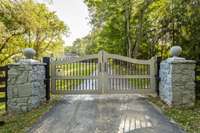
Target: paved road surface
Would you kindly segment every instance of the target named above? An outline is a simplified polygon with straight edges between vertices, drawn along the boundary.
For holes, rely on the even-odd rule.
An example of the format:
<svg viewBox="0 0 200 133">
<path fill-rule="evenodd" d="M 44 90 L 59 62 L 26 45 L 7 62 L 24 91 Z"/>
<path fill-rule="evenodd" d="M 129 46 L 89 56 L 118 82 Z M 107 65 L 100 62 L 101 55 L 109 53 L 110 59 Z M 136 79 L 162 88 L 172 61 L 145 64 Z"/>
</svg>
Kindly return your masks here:
<svg viewBox="0 0 200 133">
<path fill-rule="evenodd" d="M 71 95 L 63 96 L 62 100 L 34 126 L 29 132 L 34 133 L 185 133 L 179 127 L 172 123 L 161 113 L 150 104 L 148 102 L 146 99 L 139 95 L 122 95 L 117 94 L 113 95 Z"/>
</svg>

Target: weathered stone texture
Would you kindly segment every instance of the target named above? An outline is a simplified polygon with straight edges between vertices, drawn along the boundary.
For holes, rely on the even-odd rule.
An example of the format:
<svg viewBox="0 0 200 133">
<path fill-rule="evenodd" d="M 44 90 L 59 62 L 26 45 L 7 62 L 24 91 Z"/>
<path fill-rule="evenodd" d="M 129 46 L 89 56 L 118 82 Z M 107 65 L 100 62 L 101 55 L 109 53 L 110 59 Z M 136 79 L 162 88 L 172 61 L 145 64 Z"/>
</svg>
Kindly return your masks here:
<svg viewBox="0 0 200 133">
<path fill-rule="evenodd" d="M 8 83 L 8 111 L 11 112 L 25 112 L 29 111 L 34 108 L 38 107 L 40 104 L 46 100 L 45 97 L 46 94 L 44 81 L 45 77 L 45 69 L 44 64 L 40 63 L 33 63 L 35 64 L 29 63 L 19 63 L 17 64 L 9 65 L 8 78 L 9 76 Z"/>
<path fill-rule="evenodd" d="M 170 105 L 185 105 L 190 106 L 194 104 L 195 100 L 195 63 L 194 61 L 177 58 L 169 58 L 169 59 L 162 61 L 160 65 L 160 81 L 159 90 L 161 99 Z"/>
</svg>

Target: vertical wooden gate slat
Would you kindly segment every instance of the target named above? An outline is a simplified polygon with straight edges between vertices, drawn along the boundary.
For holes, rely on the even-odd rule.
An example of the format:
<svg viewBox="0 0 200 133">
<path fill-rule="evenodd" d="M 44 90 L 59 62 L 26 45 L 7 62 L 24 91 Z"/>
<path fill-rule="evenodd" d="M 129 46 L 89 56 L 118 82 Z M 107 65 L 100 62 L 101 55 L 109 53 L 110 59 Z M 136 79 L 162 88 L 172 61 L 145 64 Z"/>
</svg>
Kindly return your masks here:
<svg viewBox="0 0 200 133">
<path fill-rule="evenodd" d="M 155 57 L 149 60 L 141 60 L 133 59 L 126 57 L 118 55 L 111 54 L 101 51 L 95 55 L 91 55 L 70 60 L 65 60 L 61 61 L 57 60 L 51 62 L 51 87 L 52 93 L 64 93 L 62 94 L 74 93 L 78 94 L 85 93 L 116 93 L 121 92 L 119 93 L 136 92 L 150 92 L 149 90 L 156 90 L 156 59 Z M 61 69 L 61 75 L 57 75 L 57 69 Z"/>
</svg>

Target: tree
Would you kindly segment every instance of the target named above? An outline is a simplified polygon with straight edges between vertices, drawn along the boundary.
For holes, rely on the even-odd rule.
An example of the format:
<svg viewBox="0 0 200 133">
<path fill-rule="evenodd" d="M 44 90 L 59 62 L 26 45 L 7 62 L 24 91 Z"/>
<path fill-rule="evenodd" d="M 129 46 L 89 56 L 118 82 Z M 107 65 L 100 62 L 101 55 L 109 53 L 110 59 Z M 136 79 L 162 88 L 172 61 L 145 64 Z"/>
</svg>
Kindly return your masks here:
<svg viewBox="0 0 200 133">
<path fill-rule="evenodd" d="M 90 36 L 90 43 L 88 43 L 87 50 L 91 53 L 97 52 L 102 49 L 103 49 L 111 53 L 115 53 L 132 57 L 139 58 L 148 59 L 155 55 L 160 55 L 164 58 L 168 57 L 168 51 L 170 47 L 174 45 L 178 45 L 182 46 L 183 50 L 183 57 L 189 58 L 198 59 L 200 55 L 200 41 L 199 37 L 200 31 L 200 8 L 199 0 L 168 0 L 170 1 L 162 0 L 114 0 L 85 0 L 85 2 L 89 8 L 91 21 L 90 22 L 93 27 L 93 29 L 89 36 Z"/>
<path fill-rule="evenodd" d="M 2 0 L 0 3 L 0 32 L 1 30 L 0 37 L 0 64 L 4 64 L 11 61 L 14 56 L 20 56 L 23 48 L 27 47 L 31 47 L 35 49 L 37 53 L 36 58 L 40 58 L 42 56 L 49 53 L 54 53 L 49 51 L 55 51 L 55 48 L 61 48 L 56 45 L 63 45 L 62 37 L 68 33 L 68 27 L 64 25 L 64 22 L 59 19 L 54 12 L 49 11 L 47 7 L 43 4 L 37 3 L 32 0 L 26 0 L 22 1 L 14 0 L 16 1 L 8 0 Z"/>
</svg>

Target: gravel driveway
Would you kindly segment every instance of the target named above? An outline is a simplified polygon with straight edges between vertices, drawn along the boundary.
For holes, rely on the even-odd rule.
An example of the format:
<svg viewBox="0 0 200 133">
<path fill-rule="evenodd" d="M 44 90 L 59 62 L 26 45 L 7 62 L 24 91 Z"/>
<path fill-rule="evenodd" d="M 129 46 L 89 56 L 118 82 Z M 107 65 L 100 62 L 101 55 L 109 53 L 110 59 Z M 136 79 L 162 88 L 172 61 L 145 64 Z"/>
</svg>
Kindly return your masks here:
<svg viewBox="0 0 200 133">
<path fill-rule="evenodd" d="M 159 111 L 153 106 L 143 97 L 139 95 L 127 95 L 114 94 L 110 95 L 69 95 L 63 96 L 61 101 L 52 110 L 42 117 L 42 119 L 36 124 L 33 127 L 29 132 L 34 133 L 183 133 L 185 132 L 176 125 L 172 123 Z"/>
</svg>

